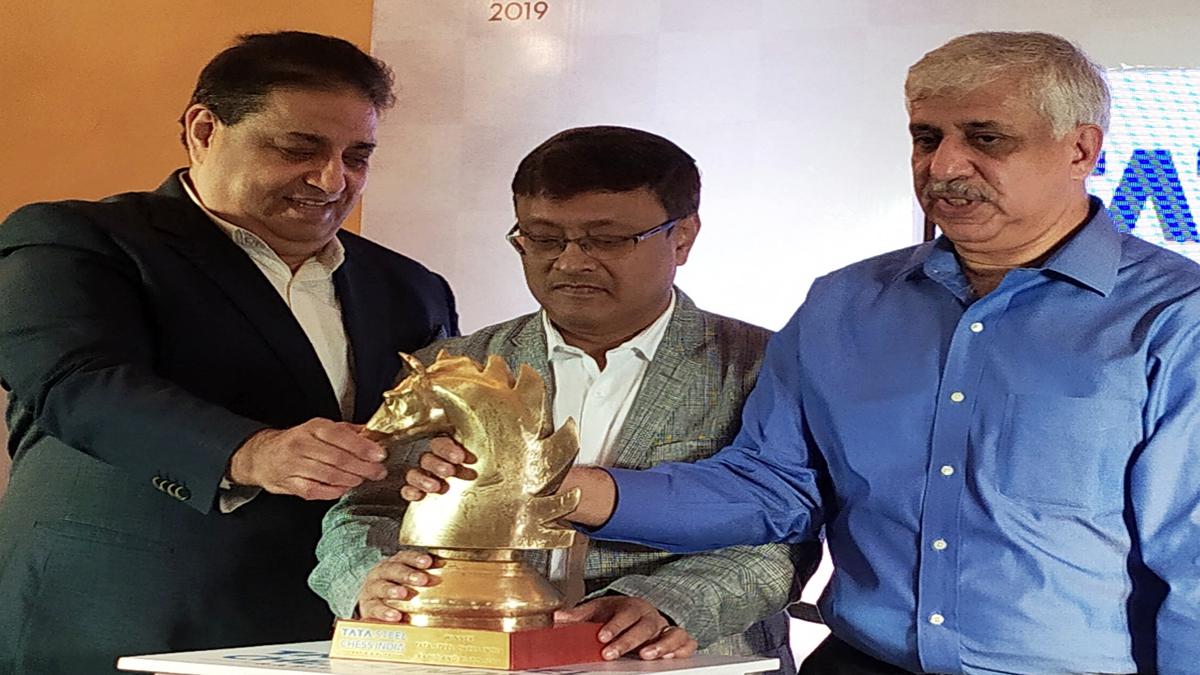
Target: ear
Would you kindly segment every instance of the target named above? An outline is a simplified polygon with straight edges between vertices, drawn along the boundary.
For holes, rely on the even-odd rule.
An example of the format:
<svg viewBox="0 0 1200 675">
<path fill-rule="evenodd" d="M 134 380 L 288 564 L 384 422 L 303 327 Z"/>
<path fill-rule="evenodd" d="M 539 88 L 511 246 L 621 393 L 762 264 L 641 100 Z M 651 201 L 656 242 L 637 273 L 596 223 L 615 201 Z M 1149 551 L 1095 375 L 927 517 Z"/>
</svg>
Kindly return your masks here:
<svg viewBox="0 0 1200 675">
<path fill-rule="evenodd" d="M 401 359 L 408 367 L 412 371 L 411 375 L 415 375 L 419 378 L 424 378 L 427 374 L 425 366 L 416 358 L 404 352 L 399 352 L 398 354 Z"/>
<path fill-rule="evenodd" d="M 211 147 L 213 137 L 220 122 L 208 108 L 200 104 L 194 104 L 187 109 L 184 114 L 184 125 L 185 135 L 190 160 L 194 164 L 202 163 Z"/>
<path fill-rule="evenodd" d="M 693 214 L 678 221 L 671 233 L 674 244 L 674 254 L 676 266 L 686 264 L 701 226 L 699 214 Z"/>
<path fill-rule="evenodd" d="M 1081 124 L 1074 131 L 1070 132 L 1073 138 L 1073 154 L 1070 174 L 1072 179 L 1082 182 L 1091 175 L 1097 163 L 1102 146 L 1104 132 L 1099 126 L 1091 124 Z"/>
</svg>

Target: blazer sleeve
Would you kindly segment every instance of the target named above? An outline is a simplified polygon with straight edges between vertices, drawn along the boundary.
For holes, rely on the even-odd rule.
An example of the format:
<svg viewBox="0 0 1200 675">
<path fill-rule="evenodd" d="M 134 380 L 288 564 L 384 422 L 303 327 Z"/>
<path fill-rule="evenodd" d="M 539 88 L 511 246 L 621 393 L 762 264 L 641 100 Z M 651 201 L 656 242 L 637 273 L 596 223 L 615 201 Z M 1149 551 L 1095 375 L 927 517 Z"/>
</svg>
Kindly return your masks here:
<svg viewBox="0 0 1200 675">
<path fill-rule="evenodd" d="M 354 617 L 357 607 L 357 598 L 366 576 L 377 564 L 400 550 L 398 542 L 399 529 L 407 503 L 398 496 L 403 483 L 405 470 L 421 452 L 425 444 L 419 443 L 391 450 L 388 462 L 388 476 L 381 481 L 367 482 L 348 491 L 327 513 L 322 522 L 322 533 L 316 549 L 317 564 L 309 576 L 308 583 L 311 589 L 326 601 L 335 615 L 342 618 Z"/>
<path fill-rule="evenodd" d="M 164 474 L 187 489 L 178 491 L 179 498 L 203 513 L 211 510 L 230 455 L 246 438 L 266 426 L 202 400 L 155 374 L 152 362 L 155 346 L 155 329 L 143 303 L 144 291 L 135 261 L 82 210 L 61 204 L 37 204 L 18 210 L 0 226 L 0 373 L 12 392 L 12 404 L 22 407 L 18 413 L 31 421 L 32 434 L 50 434 L 73 448 L 125 470 L 151 484 Z"/>
<path fill-rule="evenodd" d="M 349 618 L 355 616 L 358 596 L 366 576 L 380 562 L 399 551 L 399 529 L 408 503 L 398 496 L 405 483 L 405 471 L 415 465 L 428 446 L 425 441 L 391 445 L 387 462 L 388 474 L 383 480 L 366 482 L 346 492 L 325 515 L 322 524 L 322 533 L 316 549 L 317 565 L 310 574 L 308 584 L 313 591 L 327 602 L 332 612 L 338 617 Z M 442 348 L 458 351 L 461 340 L 451 340 L 435 343 L 414 353 L 414 357 L 426 364 L 431 363 Z M 451 306 L 449 329 L 457 335 L 457 323 Z M 397 382 L 408 373 L 402 371 L 394 377 Z"/>
<path fill-rule="evenodd" d="M 656 568 L 647 574 L 625 575 L 588 597 L 614 593 L 643 598 L 695 638 L 702 650 L 723 637 L 740 634 L 756 623 L 784 609 L 792 600 L 796 565 L 791 547 L 780 543 L 760 546 L 735 546 L 711 552 L 681 556 Z"/>
<path fill-rule="evenodd" d="M 661 564 L 640 566 L 631 574 L 620 576 L 592 595 L 612 593 L 641 597 L 689 632 L 704 649 L 722 638 L 742 634 L 753 625 L 783 610 L 796 597 L 798 567 L 805 568 L 806 548 L 772 543 L 757 546 L 741 545 L 664 559 Z M 736 431 L 741 406 L 756 377 L 769 333 L 764 330 L 721 317 L 708 316 L 704 332 L 703 349 L 692 356 L 695 361 L 705 364 L 706 377 L 689 383 L 673 417 L 664 422 L 664 427 L 675 432 L 676 437 L 687 438 L 702 430 L 711 432 L 714 442 L 728 442 Z M 713 451 L 698 445 L 693 462 Z M 713 424 L 722 419 L 729 424 L 710 429 L 704 424 Z M 658 496 L 657 509 L 671 500 Z M 650 461 L 656 464 L 662 461 L 653 455 Z"/>
</svg>

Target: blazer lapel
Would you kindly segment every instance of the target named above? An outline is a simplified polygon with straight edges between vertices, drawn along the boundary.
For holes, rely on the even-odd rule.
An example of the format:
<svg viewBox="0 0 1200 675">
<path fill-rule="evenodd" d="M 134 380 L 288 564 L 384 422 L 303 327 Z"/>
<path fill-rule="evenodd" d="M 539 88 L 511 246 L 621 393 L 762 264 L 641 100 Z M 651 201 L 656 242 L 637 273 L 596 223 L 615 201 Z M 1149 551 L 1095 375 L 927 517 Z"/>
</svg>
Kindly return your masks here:
<svg viewBox="0 0 1200 675">
<path fill-rule="evenodd" d="M 338 403 L 321 363 L 310 341 L 286 304 L 250 258 L 195 205 L 183 190 L 180 181 L 180 172 L 173 173 L 156 191 L 174 208 L 152 215 L 152 225 L 169 236 L 165 238 L 166 244 L 192 263 L 221 289 L 233 305 L 237 307 L 276 353 L 303 393 L 315 415 L 336 419 L 340 417 Z"/>
<path fill-rule="evenodd" d="M 509 347 L 511 355 L 510 363 L 514 369 L 522 363 L 527 363 L 539 373 L 546 385 L 547 402 L 552 408 L 555 391 L 553 372 L 548 360 L 546 336 L 543 328 L 541 311 L 530 314 L 516 329 L 509 338 Z"/>
<path fill-rule="evenodd" d="M 704 340 L 704 320 L 694 303 L 680 290 L 676 289 L 676 306 L 663 338 L 647 371 L 616 442 L 615 466 L 625 468 L 645 468 L 649 465 L 654 443 L 664 439 L 667 424 L 673 411 L 681 404 L 688 387 L 699 381 L 703 374 L 703 365 L 693 357 Z"/>
<path fill-rule="evenodd" d="M 334 276 L 335 286 L 351 351 L 355 396 L 353 421 L 366 421 L 380 405 L 383 392 L 392 386 L 399 367 L 399 361 L 388 341 L 388 336 L 384 328 L 387 324 L 378 314 L 379 309 L 371 299 L 387 297 L 387 291 L 375 276 L 357 272 L 352 256 L 348 256 Z"/>
</svg>

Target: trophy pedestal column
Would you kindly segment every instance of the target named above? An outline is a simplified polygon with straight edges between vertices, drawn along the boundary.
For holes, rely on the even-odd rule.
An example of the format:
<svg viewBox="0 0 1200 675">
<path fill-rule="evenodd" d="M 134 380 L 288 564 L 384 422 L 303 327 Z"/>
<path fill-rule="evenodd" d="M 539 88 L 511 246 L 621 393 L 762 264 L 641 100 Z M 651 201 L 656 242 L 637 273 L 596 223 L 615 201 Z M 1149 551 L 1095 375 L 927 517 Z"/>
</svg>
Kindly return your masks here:
<svg viewBox="0 0 1200 675">
<path fill-rule="evenodd" d="M 419 589 L 412 599 L 385 601 L 389 606 L 407 614 L 407 623 L 414 626 L 467 628 L 507 632 L 553 627 L 553 614 L 563 603 L 563 596 L 556 588 L 517 557 L 517 550 L 489 551 L 446 549 L 431 549 L 430 553 L 440 564 L 428 571 L 434 578 L 434 584 Z"/>
</svg>

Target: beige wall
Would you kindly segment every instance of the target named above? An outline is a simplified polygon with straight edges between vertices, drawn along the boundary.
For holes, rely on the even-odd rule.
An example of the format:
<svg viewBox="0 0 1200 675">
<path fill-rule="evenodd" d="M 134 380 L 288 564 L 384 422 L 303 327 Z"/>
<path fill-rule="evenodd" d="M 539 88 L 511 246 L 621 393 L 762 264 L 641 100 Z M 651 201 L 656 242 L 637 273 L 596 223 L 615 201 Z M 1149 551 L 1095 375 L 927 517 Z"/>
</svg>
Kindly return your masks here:
<svg viewBox="0 0 1200 675">
<path fill-rule="evenodd" d="M 0 0 L 0 146 L 4 160 L 0 165 L 0 218 L 29 201 L 71 198 L 96 198 L 123 191 L 154 188 L 174 168 L 185 164 L 177 120 L 190 95 L 196 77 L 203 64 L 241 33 L 288 29 L 308 30 L 341 36 L 367 49 L 370 45 L 373 0 L 85 0 Z M 0 451 L 0 495 L 8 475 L 8 453 Z M 357 212 L 346 226 L 358 230 Z"/>
</svg>

